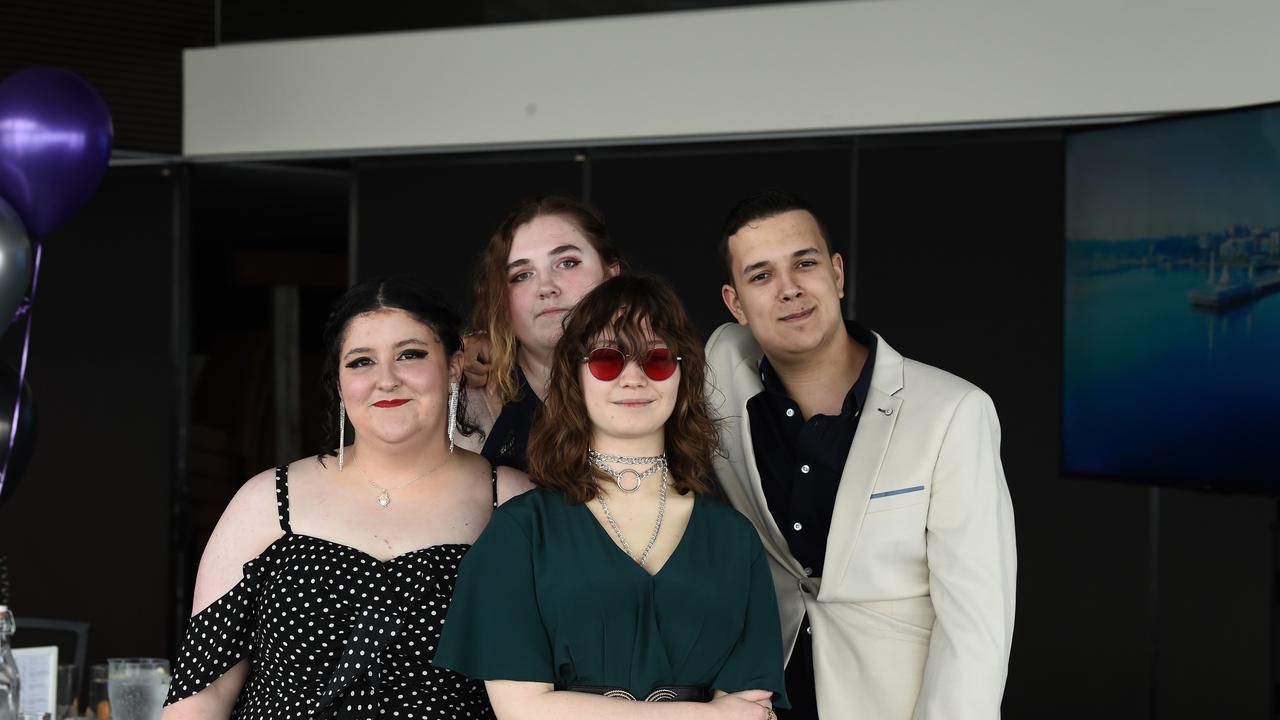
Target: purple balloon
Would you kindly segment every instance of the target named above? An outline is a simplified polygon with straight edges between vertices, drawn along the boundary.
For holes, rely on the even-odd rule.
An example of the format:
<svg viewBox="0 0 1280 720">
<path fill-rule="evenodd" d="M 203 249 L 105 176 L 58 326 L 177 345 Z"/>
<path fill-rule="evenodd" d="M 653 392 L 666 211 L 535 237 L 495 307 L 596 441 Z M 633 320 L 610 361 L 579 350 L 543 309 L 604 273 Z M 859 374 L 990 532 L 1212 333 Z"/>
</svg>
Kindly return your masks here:
<svg viewBox="0 0 1280 720">
<path fill-rule="evenodd" d="M 104 173 L 111 153 L 113 130 L 110 114 L 103 100 L 87 82 L 70 71 L 51 67 L 33 67 L 14 74 L 0 83 L 0 194 L 17 212 L 32 236 L 43 237 L 67 219 L 92 196 Z"/>
</svg>

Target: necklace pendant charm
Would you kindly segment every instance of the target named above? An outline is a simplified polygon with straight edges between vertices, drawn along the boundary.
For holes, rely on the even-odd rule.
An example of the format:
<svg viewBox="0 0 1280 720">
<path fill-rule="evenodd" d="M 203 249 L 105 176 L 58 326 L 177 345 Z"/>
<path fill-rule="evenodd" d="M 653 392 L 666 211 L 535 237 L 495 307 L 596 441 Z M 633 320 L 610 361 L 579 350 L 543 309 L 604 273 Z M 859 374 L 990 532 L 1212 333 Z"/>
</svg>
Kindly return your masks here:
<svg viewBox="0 0 1280 720">
<path fill-rule="evenodd" d="M 377 502 L 380 507 L 384 508 L 388 507 L 391 502 L 391 498 L 386 489 L 381 489 L 377 498 Z"/>
<path fill-rule="evenodd" d="M 630 468 L 625 468 L 615 473 L 614 478 L 615 482 L 620 491 L 626 494 L 630 494 L 636 492 L 641 486 L 643 475 L 639 472 Z M 634 484 L 629 487 L 623 485 L 623 477 L 629 474 L 634 478 Z"/>
</svg>

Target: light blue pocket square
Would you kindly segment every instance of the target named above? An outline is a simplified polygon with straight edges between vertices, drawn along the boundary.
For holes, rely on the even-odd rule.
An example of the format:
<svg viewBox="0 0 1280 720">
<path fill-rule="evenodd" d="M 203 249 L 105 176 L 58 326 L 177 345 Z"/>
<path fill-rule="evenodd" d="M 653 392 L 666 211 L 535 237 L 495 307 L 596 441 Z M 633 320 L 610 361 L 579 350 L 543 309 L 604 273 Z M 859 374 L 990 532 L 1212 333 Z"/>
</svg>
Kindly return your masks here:
<svg viewBox="0 0 1280 720">
<path fill-rule="evenodd" d="M 925 490 L 925 486 L 920 485 L 912 487 L 902 488 L 874 493 L 870 495 L 870 499 L 877 499 Z"/>
</svg>

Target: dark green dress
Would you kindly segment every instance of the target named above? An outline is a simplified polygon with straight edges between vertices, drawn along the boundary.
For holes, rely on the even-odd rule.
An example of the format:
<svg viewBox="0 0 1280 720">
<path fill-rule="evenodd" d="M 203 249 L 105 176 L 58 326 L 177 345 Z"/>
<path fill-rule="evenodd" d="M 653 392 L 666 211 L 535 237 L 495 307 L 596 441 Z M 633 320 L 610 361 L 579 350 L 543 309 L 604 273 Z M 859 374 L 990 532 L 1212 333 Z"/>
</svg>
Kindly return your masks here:
<svg viewBox="0 0 1280 720">
<path fill-rule="evenodd" d="M 699 686 L 730 692 L 753 689 L 772 690 L 774 706 L 787 707 L 783 674 L 783 653 L 775 594 L 763 547 L 751 524 L 734 509 L 713 499 L 697 496 L 686 531 L 675 551 L 654 577 L 623 553 L 585 505 L 571 505 L 559 494 L 535 489 L 500 506 L 462 563 L 434 663 L 476 679 L 548 682 L 560 689 L 581 685 L 624 689 L 642 700 L 656 687 Z"/>
</svg>

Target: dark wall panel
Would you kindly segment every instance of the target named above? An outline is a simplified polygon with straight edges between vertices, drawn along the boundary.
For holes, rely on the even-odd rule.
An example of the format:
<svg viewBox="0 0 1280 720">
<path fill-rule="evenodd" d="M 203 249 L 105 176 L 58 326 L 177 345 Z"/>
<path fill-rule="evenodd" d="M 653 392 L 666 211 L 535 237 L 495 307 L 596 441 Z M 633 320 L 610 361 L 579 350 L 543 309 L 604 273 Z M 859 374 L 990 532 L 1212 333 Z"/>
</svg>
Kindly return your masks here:
<svg viewBox="0 0 1280 720">
<path fill-rule="evenodd" d="M 220 42 L 231 42 L 445 28 L 449 27 L 584 18 L 796 2 L 804 0 L 471 0 L 461 3 L 407 3 L 396 0 L 377 0 L 356 4 L 325 0 L 262 3 L 251 0 L 219 0 Z"/>
<path fill-rule="evenodd" d="M 410 158 L 361 162 L 358 166 L 358 231 L 357 272 L 360 280 L 396 274 L 415 275 L 431 282 L 439 295 L 463 313 L 469 312 L 474 293 L 472 280 L 476 259 L 490 235 L 507 213 L 523 198 L 550 193 L 580 197 L 582 190 L 582 166 L 571 152 L 532 155 L 492 156 L 481 159 Z"/>
<path fill-rule="evenodd" d="M 1205 718 L 1274 718 L 1272 707 L 1273 659 L 1274 556 L 1276 505 L 1271 499 L 1238 495 L 1217 495 L 1177 489 L 1161 489 L 1159 587 L 1162 600 L 1157 614 L 1159 651 L 1156 675 L 1160 692 L 1156 716 L 1164 720 L 1199 720 Z"/>
<path fill-rule="evenodd" d="M 8 553 L 13 586 L 12 604 L 21 629 L 22 616 L 90 621 L 90 656 L 100 662 L 108 656 L 168 656 L 171 592 L 169 526 L 177 382 L 171 350 L 172 335 L 173 179 L 160 169 L 110 170 L 96 196 L 73 219 L 47 239 L 36 301 L 28 376 L 37 413 L 37 444 L 19 492 L 0 511 L 0 553 Z M 5 359 L 14 359 L 15 331 L 5 336 Z"/>
<path fill-rule="evenodd" d="M 181 149 L 182 49 L 212 44 L 214 27 L 214 0 L 6 0 L 0 7 L 0 79 L 15 71 L 34 65 L 62 66 L 81 75 L 100 92 L 113 116 L 117 149 L 177 154 Z"/>
</svg>

